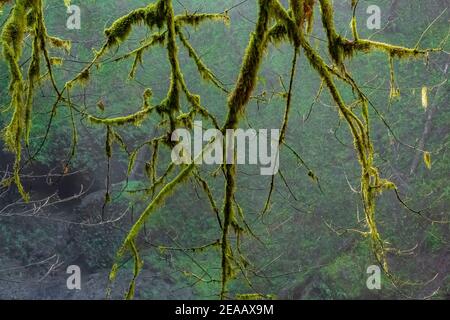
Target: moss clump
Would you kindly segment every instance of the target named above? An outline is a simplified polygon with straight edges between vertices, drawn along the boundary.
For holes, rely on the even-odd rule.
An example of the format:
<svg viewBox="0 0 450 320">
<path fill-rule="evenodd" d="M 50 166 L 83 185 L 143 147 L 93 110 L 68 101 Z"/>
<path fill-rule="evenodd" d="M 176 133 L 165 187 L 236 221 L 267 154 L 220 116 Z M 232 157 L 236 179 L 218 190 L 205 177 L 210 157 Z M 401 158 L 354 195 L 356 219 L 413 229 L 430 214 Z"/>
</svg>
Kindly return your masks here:
<svg viewBox="0 0 450 320">
<path fill-rule="evenodd" d="M 72 45 L 70 41 L 58 38 L 57 37 L 47 36 L 47 38 L 49 42 L 50 45 L 56 48 L 62 49 L 68 52 L 69 51 L 70 51 Z"/>
<path fill-rule="evenodd" d="M 56 88 L 51 67 L 52 63 L 47 50 L 46 43 L 50 39 L 63 44 L 62 40 L 48 36 L 43 16 L 43 9 L 42 0 L 16 0 L 14 5 L 3 27 L 1 35 L 1 44 L 3 48 L 2 54 L 9 67 L 10 78 L 9 91 L 11 99 L 10 106 L 13 111 L 12 117 L 8 126 L 3 130 L 2 135 L 8 150 L 15 153 L 14 176 L 8 183 L 14 182 L 23 198 L 27 201 L 28 197 L 21 184 L 19 172 L 21 168 L 21 156 L 22 140 L 28 145 L 29 137 L 31 129 L 31 120 L 33 99 L 35 84 L 40 78 L 40 67 L 41 57 L 43 56 L 46 62 L 47 70 L 53 85 Z M 21 66 L 19 65 L 23 50 L 25 37 L 28 33 L 32 39 L 32 50 L 27 77 L 25 80 L 22 73 Z M 1 5 L 7 2 L 2 0 Z"/>
<path fill-rule="evenodd" d="M 227 129 L 234 128 L 237 123 L 237 117 L 242 114 L 244 107 L 248 102 L 257 82 L 257 74 L 263 59 L 263 55 L 268 45 L 268 33 L 270 14 L 270 5 L 271 1 L 261 0 L 259 2 L 259 16 L 255 31 L 251 36 L 251 38 L 247 47 L 241 68 L 235 88 L 230 95 L 228 102 L 229 112 L 227 122 L 225 126 Z"/>
<path fill-rule="evenodd" d="M 164 24 L 167 11 L 166 1 L 160 0 L 155 3 L 148 5 L 147 7 L 135 9 L 128 14 L 116 20 L 109 28 L 105 30 L 105 34 L 108 38 L 107 42 L 107 46 L 110 47 L 118 44 L 126 39 L 132 30 L 132 26 L 144 23 L 150 28 L 156 27 L 161 28 Z"/>
<path fill-rule="evenodd" d="M 133 114 L 126 116 L 110 118 L 106 118 L 102 119 L 88 114 L 88 120 L 95 124 L 102 124 L 108 126 L 108 127 L 113 126 L 123 126 L 128 124 L 138 126 L 150 115 L 152 111 L 158 108 L 150 105 L 150 101 L 153 94 L 151 89 L 146 88 L 143 93 L 142 97 L 142 101 L 143 99 L 141 110 Z M 104 103 L 101 101 L 102 105 Z M 103 107 L 104 110 L 104 104 Z"/>
<path fill-rule="evenodd" d="M 178 31 L 178 35 L 183 45 L 187 50 L 190 58 L 194 61 L 197 67 L 199 73 L 204 80 L 209 81 L 224 92 L 228 92 L 227 91 L 214 74 L 206 65 L 186 38 L 181 31 Z"/>
<path fill-rule="evenodd" d="M 222 21 L 226 24 L 229 24 L 230 20 L 228 13 L 224 12 L 226 13 L 220 14 L 204 13 L 200 14 L 196 13 L 195 14 L 191 14 L 177 15 L 175 18 L 175 23 L 179 26 L 188 25 L 196 27 L 197 26 L 206 21 Z"/>
</svg>

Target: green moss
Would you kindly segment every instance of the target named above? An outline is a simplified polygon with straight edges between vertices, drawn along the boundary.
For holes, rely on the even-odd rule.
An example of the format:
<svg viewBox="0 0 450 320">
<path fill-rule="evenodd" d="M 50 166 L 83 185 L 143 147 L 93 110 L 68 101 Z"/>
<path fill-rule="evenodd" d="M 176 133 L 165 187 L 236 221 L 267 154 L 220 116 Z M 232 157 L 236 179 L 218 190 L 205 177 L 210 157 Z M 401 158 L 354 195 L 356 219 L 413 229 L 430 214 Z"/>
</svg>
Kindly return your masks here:
<svg viewBox="0 0 450 320">
<path fill-rule="evenodd" d="M 234 129 L 238 124 L 239 118 L 244 111 L 244 109 L 249 100 L 257 82 L 257 74 L 261 64 L 263 56 L 268 44 L 268 38 L 271 0 L 259 0 L 259 13 L 255 31 L 252 35 L 248 44 L 237 82 L 237 83 L 228 100 L 228 105 L 229 109 L 226 123 L 223 129 Z M 223 300 L 227 294 L 227 286 L 230 279 L 234 277 L 234 273 L 232 264 L 233 260 L 233 252 L 228 238 L 231 224 L 235 221 L 233 204 L 234 196 L 236 189 L 236 165 L 227 165 L 225 169 L 225 191 L 223 213 L 224 218 L 222 232 L 221 248 L 222 254 L 222 277 L 221 281 L 222 285 L 221 294 Z"/>
<path fill-rule="evenodd" d="M 222 21 L 226 24 L 230 23 L 230 18 L 227 13 L 219 14 L 204 13 L 198 14 L 200 13 L 193 13 L 195 14 L 191 14 L 177 15 L 175 18 L 175 22 L 177 26 L 189 25 L 195 27 L 206 21 Z"/>
<path fill-rule="evenodd" d="M 33 95 L 36 83 L 41 77 L 40 63 L 43 57 L 47 65 L 47 72 L 59 97 L 56 105 L 62 100 L 70 106 L 74 147 L 76 143 L 76 128 L 73 114 L 76 109 L 70 102 L 70 87 L 76 83 L 85 84 L 89 81 L 91 69 L 108 50 L 126 40 L 135 26 L 145 25 L 150 31 L 155 28 L 162 29 L 141 43 L 140 47 L 117 59 L 134 58 L 129 77 L 135 77 L 137 67 L 143 60 L 144 52 L 157 44 L 165 45 L 170 66 L 170 87 L 165 98 L 155 107 L 150 106 L 151 90 L 143 92 L 143 104 L 141 110 L 128 116 L 102 119 L 88 114 L 89 121 L 106 127 L 105 151 L 109 161 L 113 154 L 113 144 L 117 142 L 129 155 L 128 175 L 132 170 L 136 160 L 137 150 L 129 153 L 123 139 L 113 130 L 116 125 L 138 125 L 155 110 L 161 114 L 160 125 L 169 132 L 146 143 L 153 146 L 152 160 L 145 166 L 152 184 L 146 192 L 152 199 L 126 237 L 117 255 L 118 260 L 111 270 L 110 279 L 114 281 L 118 268 L 118 263 L 126 252 L 131 252 L 134 264 L 133 277 L 126 298 L 132 298 L 142 263 L 135 241 L 147 220 L 171 193 L 193 173 L 205 192 L 221 228 L 221 239 L 214 244 L 221 249 L 221 298 L 227 298 L 228 284 L 240 269 L 248 267 L 248 261 L 243 257 L 239 247 L 243 234 L 252 232 L 245 225 L 244 212 L 235 199 L 237 176 L 236 165 L 228 165 L 222 168 L 226 179 L 222 216 L 207 182 L 195 175 L 194 164 L 183 168 L 171 181 L 167 182 L 176 167 L 171 164 L 161 176 L 157 175 L 159 143 L 171 146 L 167 136 L 178 127 L 191 128 L 196 115 L 210 119 L 218 129 L 219 123 L 201 103 L 200 96 L 190 92 L 179 63 L 177 37 L 194 62 L 201 77 L 222 90 L 227 92 L 181 31 L 182 26 L 196 26 L 205 21 L 229 21 L 228 13 L 218 14 L 202 13 L 175 15 L 171 0 L 159 0 L 147 6 L 134 10 L 118 19 L 105 31 L 106 37 L 105 43 L 89 65 L 63 87 L 67 92 L 67 99 L 63 98 L 55 83 L 51 66 L 62 61 L 57 58 L 50 58 L 46 48 L 51 46 L 69 51 L 70 42 L 47 35 L 42 13 L 42 0 L 16 0 L 13 9 L 4 26 L 1 38 L 4 58 L 8 64 L 11 81 L 9 86 L 13 113 L 10 123 L 2 132 L 7 148 L 16 154 L 13 177 L 3 183 L 15 183 L 25 200 L 29 199 L 20 182 L 22 143 L 27 143 L 31 128 Z M 354 41 L 349 40 L 337 33 L 334 24 L 333 6 L 331 0 L 320 0 L 322 23 L 327 35 L 329 55 L 335 66 L 328 66 L 325 59 L 312 47 L 304 32 L 311 32 L 314 20 L 314 0 L 289 0 L 289 11 L 277 0 L 259 0 L 259 13 L 255 29 L 250 38 L 236 84 L 228 99 L 228 115 L 222 130 L 236 128 L 255 90 L 258 74 L 269 43 L 289 42 L 296 51 L 301 47 L 304 51 L 309 62 L 328 89 L 342 118 L 347 124 L 354 141 L 355 152 L 361 168 L 361 195 L 364 206 L 366 222 L 373 253 L 388 274 L 385 243 L 378 231 L 375 207 L 377 197 L 383 190 L 397 190 L 392 182 L 382 178 L 374 164 L 374 152 L 370 137 L 370 118 L 367 98 L 345 69 L 344 61 L 359 52 L 383 51 L 390 57 L 391 83 L 394 89 L 393 59 L 415 58 L 436 50 L 422 50 L 406 48 L 359 38 L 355 15 L 356 1 L 352 1 L 353 17 L 351 25 Z M 19 65 L 25 38 L 28 33 L 32 41 L 32 55 L 26 80 Z M 356 107 L 346 103 L 337 84 L 336 79 L 351 87 L 359 99 Z M 288 101 L 283 120 L 282 142 L 288 125 L 291 94 L 287 94 Z M 330 275 L 349 261 L 336 261 L 335 269 L 330 269 Z M 190 105 L 188 110 L 183 110 L 180 101 L 184 96 Z M 317 183 L 318 179 L 311 170 L 308 175 Z M 236 237 L 236 248 L 230 239 L 233 232 Z M 107 192 L 106 203 L 110 200 L 111 193 Z M 0 6 L 4 4 L 5 0 L 0 0 Z M 253 295 L 241 295 L 248 298 Z"/>
<path fill-rule="evenodd" d="M 170 182 L 166 184 L 147 207 L 133 226 L 127 236 L 117 254 L 117 261 L 122 259 L 123 256 L 129 247 L 130 245 L 134 244 L 134 242 L 139 233 L 150 216 L 163 202 L 166 198 L 172 194 L 176 187 L 178 187 L 182 182 L 186 180 L 196 165 L 192 164 L 187 166 Z M 116 277 L 118 268 L 119 267 L 118 262 L 113 265 L 110 275 L 110 281 L 114 281 Z M 133 258 L 134 256 L 135 261 L 139 259 L 137 255 L 137 250 L 132 250 Z M 134 290 L 134 286 L 132 282 L 128 296 L 131 297 L 132 295 L 132 290 Z"/>
<path fill-rule="evenodd" d="M 268 32 L 270 15 L 269 8 L 271 1 L 259 0 L 259 6 L 260 10 L 258 20 L 255 31 L 251 36 L 249 43 L 247 47 L 236 85 L 228 100 L 229 111 L 226 126 L 227 129 L 236 127 L 238 115 L 242 115 L 245 106 L 248 102 L 257 82 L 257 77 L 258 71 L 262 62 L 263 55 L 268 45 Z"/>
<path fill-rule="evenodd" d="M 71 43 L 70 41 L 58 38 L 57 37 L 47 36 L 47 38 L 49 42 L 50 45 L 56 48 L 62 49 L 68 52 L 70 51 L 71 47 Z"/>
<path fill-rule="evenodd" d="M 47 68 L 54 85 L 54 80 L 52 76 L 51 65 L 46 46 L 46 41 L 48 38 L 43 16 L 42 1 L 38 0 L 31 1 L 27 0 L 17 0 L 14 4 L 11 13 L 6 21 L 1 34 L 1 42 L 3 49 L 3 56 L 9 67 L 10 78 L 9 91 L 11 99 L 10 106 L 13 111 L 12 117 L 8 126 L 3 130 L 2 135 L 8 150 L 15 153 L 14 176 L 13 180 L 23 198 L 28 202 L 28 195 L 24 190 L 20 180 L 19 172 L 21 168 L 21 156 L 22 140 L 28 145 L 31 126 L 32 107 L 35 84 L 40 78 L 40 59 L 42 54 L 47 62 Z M 27 79 L 24 79 L 21 68 L 19 64 L 21 58 L 24 45 L 24 39 L 28 32 L 32 38 L 32 50 Z"/>
<path fill-rule="evenodd" d="M 88 118 L 92 123 L 97 124 L 102 124 L 112 126 L 123 126 L 129 124 L 137 126 L 150 115 L 153 110 L 155 110 L 155 107 L 149 106 L 131 115 L 121 117 L 109 118 L 104 118 L 104 119 L 89 115 Z"/>
<path fill-rule="evenodd" d="M 166 2 L 165 0 L 160 0 L 155 3 L 153 3 L 145 7 L 136 9 L 116 20 L 110 27 L 105 30 L 105 34 L 108 38 L 107 43 L 107 47 L 111 47 L 120 43 L 126 39 L 132 30 L 133 26 L 145 23 L 150 28 L 156 27 L 161 28 L 164 24 L 167 11 Z"/>
<path fill-rule="evenodd" d="M 206 65 L 186 38 L 181 31 L 178 31 L 178 35 L 183 45 L 187 50 L 190 58 L 194 61 L 197 67 L 199 73 L 204 80 L 209 81 L 224 92 L 228 92 L 227 91 L 220 82 L 214 74 Z"/>
<path fill-rule="evenodd" d="M 239 300 L 254 300 L 252 301 L 259 300 L 274 300 L 275 298 L 275 296 L 271 295 L 264 295 L 256 293 L 257 294 L 240 294 L 236 295 L 236 299 Z"/>
</svg>

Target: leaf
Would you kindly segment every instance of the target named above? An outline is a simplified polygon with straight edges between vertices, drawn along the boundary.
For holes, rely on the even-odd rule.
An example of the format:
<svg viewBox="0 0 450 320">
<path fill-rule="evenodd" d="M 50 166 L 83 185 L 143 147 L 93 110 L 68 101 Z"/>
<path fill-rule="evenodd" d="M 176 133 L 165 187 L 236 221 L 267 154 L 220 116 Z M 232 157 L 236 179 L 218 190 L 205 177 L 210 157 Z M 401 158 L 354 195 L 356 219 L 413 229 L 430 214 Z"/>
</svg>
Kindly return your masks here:
<svg viewBox="0 0 450 320">
<path fill-rule="evenodd" d="M 390 98 L 393 99 L 399 98 L 401 94 L 400 91 L 400 89 L 394 84 L 392 84 L 390 90 Z"/>
<path fill-rule="evenodd" d="M 424 155 L 424 161 L 426 166 L 430 171 L 432 166 L 431 160 L 431 156 L 430 152 L 425 152 Z"/>
<path fill-rule="evenodd" d="M 318 182 L 318 178 L 313 171 L 309 171 L 308 174 L 308 175 L 312 180 L 314 182 Z"/>
<path fill-rule="evenodd" d="M 50 63 L 53 65 L 58 66 L 62 66 L 63 62 L 63 59 L 59 57 L 51 57 L 50 59 Z"/>
<path fill-rule="evenodd" d="M 97 103 L 97 107 L 102 111 L 106 110 L 105 109 L 105 102 L 104 104 L 103 100 L 99 100 Z"/>
<path fill-rule="evenodd" d="M 427 110 L 428 106 L 428 89 L 425 85 L 423 88 L 422 86 L 422 105 L 425 110 Z"/>
<path fill-rule="evenodd" d="M 69 7 L 71 4 L 71 0 L 64 0 L 64 3 L 66 7 Z"/>
</svg>

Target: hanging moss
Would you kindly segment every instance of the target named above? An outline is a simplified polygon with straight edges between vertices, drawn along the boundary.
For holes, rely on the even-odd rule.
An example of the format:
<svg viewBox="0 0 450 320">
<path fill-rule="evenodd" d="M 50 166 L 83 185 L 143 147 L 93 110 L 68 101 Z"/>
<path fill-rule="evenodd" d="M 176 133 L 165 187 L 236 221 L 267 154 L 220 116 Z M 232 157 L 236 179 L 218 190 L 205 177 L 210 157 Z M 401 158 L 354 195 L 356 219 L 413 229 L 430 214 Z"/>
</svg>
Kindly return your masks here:
<svg viewBox="0 0 450 320">
<path fill-rule="evenodd" d="M 308 34 L 312 33 L 314 24 L 314 16 L 315 10 L 314 8 L 316 0 L 305 0 L 304 2 L 304 6 L 303 13 L 305 17 L 306 25 L 307 25 L 306 30 Z"/>
<path fill-rule="evenodd" d="M 62 49 L 66 51 L 67 52 L 69 52 L 71 48 L 71 43 L 70 41 L 61 39 L 56 37 L 48 36 L 47 35 L 48 42 L 49 40 L 50 45 L 56 48 Z"/>
<path fill-rule="evenodd" d="M 305 14 L 304 15 L 305 11 L 306 4 L 304 0 L 290 0 L 289 3 L 289 12 L 293 17 L 295 21 L 297 27 L 303 27 Z"/>
<path fill-rule="evenodd" d="M 259 3 L 259 13 L 258 20 L 255 31 L 252 35 L 244 56 L 243 62 L 236 85 L 228 100 L 229 111 L 228 116 L 227 123 L 225 127 L 229 129 L 234 127 L 237 123 L 237 117 L 242 114 L 244 106 L 246 105 L 250 98 L 251 94 L 255 87 L 257 82 L 257 74 L 262 61 L 263 55 L 268 45 L 268 29 L 270 1 L 260 0 Z"/>
<path fill-rule="evenodd" d="M 150 203 L 130 230 L 122 246 L 118 251 L 117 256 L 117 261 L 121 260 L 123 256 L 126 252 L 130 245 L 133 245 L 136 238 L 143 227 L 144 223 L 148 220 L 149 216 L 154 212 L 157 207 L 161 205 L 164 200 L 173 193 L 174 189 L 182 183 L 189 175 L 194 168 L 195 164 L 191 164 L 183 169 L 173 180 L 165 185 L 151 203 Z M 126 298 L 133 298 L 134 283 L 140 268 L 135 265 L 135 275 Z M 117 271 L 119 267 L 118 262 L 116 262 L 113 266 L 109 276 L 110 282 L 114 281 L 117 275 Z M 137 250 L 131 250 L 135 261 L 140 261 Z"/>
<path fill-rule="evenodd" d="M 209 81 L 224 92 L 228 92 L 227 91 L 214 74 L 206 65 L 186 38 L 181 31 L 178 31 L 178 35 L 183 45 L 187 50 L 190 58 L 192 58 L 196 65 L 199 73 L 203 79 Z"/>
<path fill-rule="evenodd" d="M 163 33 L 157 33 L 153 34 L 150 38 L 145 41 L 144 42 L 141 46 L 134 50 L 118 58 L 115 58 L 114 61 L 119 61 L 127 59 L 133 56 L 137 57 L 139 54 L 139 60 L 141 59 L 144 52 L 152 47 L 156 45 L 163 45 L 166 39 L 166 32 L 161 32 Z"/>
<path fill-rule="evenodd" d="M 390 55 L 389 60 L 390 80 L 390 99 L 394 99 L 400 96 L 400 91 L 396 83 L 395 77 L 394 62 L 394 57 Z"/>
<path fill-rule="evenodd" d="M 145 7 L 134 10 L 122 17 L 116 20 L 109 28 L 105 30 L 105 35 L 108 37 L 107 48 L 118 44 L 126 39 L 132 30 L 133 26 L 145 23 L 150 28 L 156 27 L 160 28 L 164 25 L 167 12 L 166 1 L 164 0 L 160 0 L 155 3 L 153 3 Z"/>
<path fill-rule="evenodd" d="M 35 84 L 38 80 L 40 75 L 40 41 L 36 36 L 33 41 L 32 50 L 32 56 L 28 72 L 28 88 L 26 96 L 25 115 L 24 122 L 25 120 L 25 142 L 28 146 L 29 142 L 29 138 L 31 130 L 31 121 L 32 111 L 33 99 Z"/>
<path fill-rule="evenodd" d="M 175 21 L 176 25 L 180 26 L 187 25 L 193 26 L 195 27 L 206 21 L 221 21 L 225 23 L 225 24 L 229 24 L 230 20 L 230 18 L 227 13 L 219 14 L 204 13 L 200 14 L 199 13 L 189 14 L 188 13 L 183 15 L 178 15 L 175 17 Z"/>
<path fill-rule="evenodd" d="M 149 114 L 155 109 L 155 107 L 149 106 L 131 115 L 127 116 L 111 118 L 106 118 L 102 119 L 97 117 L 92 116 L 88 116 L 88 118 L 92 123 L 99 124 L 112 125 L 121 126 L 129 124 L 137 126 L 145 119 L 146 119 Z"/>
<path fill-rule="evenodd" d="M 51 64 L 45 44 L 48 37 L 44 21 L 42 8 L 42 0 L 36 0 L 32 1 L 24 0 L 16 0 L 10 14 L 3 27 L 1 37 L 1 43 L 3 48 L 2 55 L 9 67 L 10 78 L 9 91 L 11 99 L 10 106 L 13 111 L 13 115 L 9 124 L 2 132 L 7 149 L 15 154 L 14 175 L 13 180 L 25 201 L 29 199 L 28 195 L 24 190 L 20 180 L 21 158 L 22 140 L 28 145 L 31 128 L 31 119 L 34 89 L 36 83 L 40 78 L 40 59 L 43 55 L 47 63 L 47 70 L 54 85 L 54 81 L 51 68 Z M 21 58 L 26 34 L 30 34 L 32 38 L 32 53 L 27 75 L 27 79 L 24 79 L 19 62 Z"/>
<path fill-rule="evenodd" d="M 353 47 L 345 45 L 345 41 L 336 31 L 334 21 L 334 12 L 332 4 L 329 0 L 319 0 L 320 2 L 322 14 L 322 23 L 325 30 L 327 34 L 328 42 L 328 47 L 330 55 L 334 63 L 339 67 L 343 66 L 344 59 L 352 56 L 354 52 Z"/>
<path fill-rule="evenodd" d="M 196 26 L 205 21 L 219 21 L 230 22 L 228 14 L 197 13 L 176 15 L 171 0 L 159 0 L 149 5 L 132 11 L 116 20 L 105 30 L 106 38 L 104 45 L 95 54 L 93 60 L 60 91 L 53 76 L 52 66 L 62 63 L 62 58 L 49 56 L 47 47 L 52 46 L 66 51 L 70 50 L 70 42 L 48 35 L 43 18 L 42 0 L 16 0 L 10 15 L 4 25 L 1 37 L 3 56 L 9 67 L 10 79 L 9 91 L 13 113 L 9 124 L 2 133 L 8 149 L 15 153 L 14 176 L 3 183 L 15 183 L 24 200 L 29 198 L 21 184 L 20 177 L 22 143 L 28 144 L 32 120 L 33 93 L 37 83 L 41 78 L 41 64 L 45 63 L 49 77 L 58 97 L 51 114 L 53 118 L 58 102 L 63 102 L 69 106 L 73 134 L 71 158 L 74 154 L 77 138 L 74 114 L 75 107 L 70 100 L 70 89 L 75 84 L 88 84 L 92 66 L 100 66 L 99 59 L 113 47 L 126 40 L 135 26 L 144 25 L 152 32 L 155 27 L 160 30 L 144 40 L 138 48 L 114 60 L 133 59 L 129 77 L 135 77 L 138 64 L 143 63 L 144 52 L 157 44 L 164 45 L 170 67 L 170 86 L 166 96 L 157 106 L 151 106 L 151 89 L 144 90 L 142 108 L 129 116 L 102 118 L 86 115 L 92 123 L 106 126 L 105 150 L 109 166 L 115 143 L 129 154 L 128 175 L 133 171 L 138 151 L 145 145 L 151 145 L 153 149 L 152 157 L 145 167 L 152 184 L 143 191 L 152 199 L 131 229 L 119 251 L 110 275 L 111 281 L 115 279 L 121 260 L 128 251 L 133 257 L 133 276 L 126 298 L 133 298 L 137 279 L 142 267 L 142 261 L 136 244 L 136 240 L 146 221 L 172 192 L 191 175 L 198 181 L 207 196 L 222 232 L 221 239 L 212 244 L 221 248 L 221 298 L 228 298 L 228 284 L 239 271 L 243 272 L 250 264 L 241 251 L 240 244 L 243 236 L 252 233 L 245 221 L 245 213 L 236 200 L 237 171 L 235 164 L 221 167 L 225 177 L 225 189 L 221 213 L 207 182 L 196 172 L 194 164 L 182 167 L 173 179 L 167 182 L 177 167 L 171 163 L 163 174 L 158 177 L 157 166 L 160 144 L 171 147 L 170 135 L 177 127 L 192 128 L 195 117 L 201 116 L 210 120 L 215 127 L 223 130 L 236 128 L 251 98 L 257 83 L 257 78 L 268 44 L 288 42 L 295 48 L 293 71 L 299 50 L 303 49 L 310 64 L 320 77 L 333 98 L 340 116 L 347 124 L 353 139 L 356 156 L 361 168 L 361 194 L 368 232 L 364 234 L 370 237 L 375 257 L 389 276 L 385 244 L 378 230 L 376 219 L 376 198 L 385 190 L 398 190 L 394 183 L 382 178 L 374 163 L 374 152 L 370 132 L 369 101 L 345 68 L 344 61 L 359 52 L 383 51 L 388 55 L 391 72 L 391 93 L 397 94 L 393 69 L 393 59 L 413 58 L 423 56 L 440 49 L 423 50 L 406 48 L 360 38 L 357 31 L 356 10 L 357 0 L 352 0 L 352 41 L 339 34 L 335 29 L 333 6 L 331 0 L 320 0 L 322 24 L 327 36 L 329 55 L 334 65 L 328 66 L 325 59 L 312 47 L 307 36 L 314 24 L 315 0 L 290 0 L 288 9 L 278 0 L 258 0 L 259 12 L 255 29 L 250 38 L 235 86 L 228 98 L 228 114 L 224 125 L 220 126 L 218 121 L 201 102 L 200 96 L 190 91 L 182 72 L 178 56 L 177 37 L 195 64 L 200 76 L 223 91 L 228 92 L 183 34 L 182 26 Z M 160 126 L 168 131 L 160 137 L 152 139 L 130 153 L 125 143 L 113 127 L 127 125 L 138 125 L 151 114 L 154 109 L 161 117 Z M 19 65 L 26 34 L 32 39 L 32 52 L 26 80 Z M 351 87 L 358 100 L 349 106 L 343 98 L 337 84 L 338 80 Z M 284 142 L 288 122 L 294 72 L 292 72 L 280 142 Z M 431 169 L 431 154 L 424 151 L 424 164 Z M 184 96 L 189 104 L 188 108 L 182 108 L 180 101 Z M 318 177 L 308 168 L 310 178 L 318 184 Z M 108 189 L 105 198 L 105 204 L 111 200 L 111 194 Z M 236 244 L 230 241 L 231 234 L 235 234 Z M 104 104 L 96 104 L 101 110 L 105 108 Z M 6 0 L 0 0 L 0 8 L 5 4 Z M 270 195 L 265 207 L 270 206 Z M 77 110 L 81 115 L 86 116 L 85 112 Z M 272 179 L 271 193 L 275 184 Z M 67 98 L 62 96 L 66 90 Z"/>
<path fill-rule="evenodd" d="M 194 169 L 194 165 L 184 168 L 174 180 L 163 185 L 175 167 L 172 163 L 159 179 L 156 174 L 156 170 L 159 142 L 172 146 L 167 138 L 179 126 L 188 128 L 192 127 L 194 117 L 198 114 L 210 118 L 218 129 L 217 121 L 201 104 L 199 96 L 190 92 L 182 74 L 178 59 L 178 48 L 176 42 L 177 35 L 199 67 L 199 73 L 205 76 L 209 69 L 201 61 L 193 48 L 182 34 L 179 27 L 186 24 L 193 25 L 209 20 L 227 20 L 227 15 L 201 14 L 175 16 L 171 0 L 161 0 L 145 8 L 134 11 L 116 21 L 106 32 L 108 39 L 102 50 L 97 53 L 93 61 L 85 70 L 89 70 L 111 45 L 120 43 L 127 37 L 133 25 L 146 21 L 147 26 L 151 28 L 156 25 L 160 28 L 164 25 L 168 28 L 160 34 L 156 34 L 138 48 L 116 60 L 122 60 L 133 56 L 134 60 L 130 74 L 134 77 L 137 65 L 141 62 L 143 52 L 155 44 L 165 44 L 167 52 L 168 61 L 171 69 L 170 86 L 167 94 L 161 103 L 154 107 L 150 107 L 149 100 L 151 96 L 151 90 L 144 91 L 144 106 L 141 111 L 126 117 L 108 118 L 102 119 L 92 116 L 88 116 L 92 122 L 109 126 L 115 125 L 136 124 L 153 110 L 157 111 L 163 119 L 160 125 L 169 127 L 169 135 L 151 141 L 154 149 L 151 161 L 146 164 L 146 170 L 153 183 L 151 187 L 147 189 L 147 193 L 153 196 L 159 186 L 163 186 L 128 234 L 117 256 L 118 260 L 129 250 L 134 258 L 134 275 L 126 298 L 132 298 L 135 287 L 135 281 L 140 269 L 138 265 L 138 251 L 134 245 L 134 241 L 146 220 L 167 196 L 172 192 L 174 188 L 188 177 Z M 182 112 L 180 104 L 180 96 L 183 92 L 191 106 L 190 112 Z M 136 159 L 137 149 L 130 154 L 128 173 L 130 173 Z M 110 279 L 114 280 L 119 266 L 115 264 L 111 270 Z M 213 79 L 212 72 L 210 76 Z"/>
<path fill-rule="evenodd" d="M 229 111 L 224 129 L 235 129 L 238 124 L 239 118 L 242 114 L 245 106 L 248 102 L 255 87 L 257 80 L 257 74 L 262 61 L 263 55 L 268 44 L 268 37 L 271 2 L 270 0 L 259 0 L 259 13 L 255 31 L 252 35 L 247 48 L 236 85 L 228 100 Z M 225 166 L 225 182 L 226 180 L 223 213 L 224 218 L 222 232 L 221 248 L 222 252 L 222 279 L 221 298 L 224 299 L 227 294 L 228 281 L 234 277 L 233 262 L 233 252 L 230 245 L 229 238 L 230 227 L 235 220 L 234 215 L 233 201 L 236 188 L 236 164 L 231 164 Z"/>
<path fill-rule="evenodd" d="M 356 12 L 359 1 L 360 0 L 352 0 L 352 1 L 351 5 L 353 13 L 352 11 L 351 27 L 354 40 L 357 41 L 359 38 L 357 27 L 357 25 Z"/>
<path fill-rule="evenodd" d="M 268 38 L 271 43 L 277 45 L 277 44 L 282 43 L 286 41 L 290 41 L 290 39 L 287 33 L 287 29 L 285 25 L 283 24 L 277 24 L 270 28 L 268 35 Z"/>
</svg>

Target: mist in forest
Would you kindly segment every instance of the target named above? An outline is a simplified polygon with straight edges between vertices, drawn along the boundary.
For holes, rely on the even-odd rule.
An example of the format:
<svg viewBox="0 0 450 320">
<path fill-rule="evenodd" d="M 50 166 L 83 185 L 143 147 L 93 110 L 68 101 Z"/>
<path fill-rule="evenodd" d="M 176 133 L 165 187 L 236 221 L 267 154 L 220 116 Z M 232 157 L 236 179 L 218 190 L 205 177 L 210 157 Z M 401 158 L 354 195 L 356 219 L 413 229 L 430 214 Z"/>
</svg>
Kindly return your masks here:
<svg viewBox="0 0 450 320">
<path fill-rule="evenodd" d="M 386 189 L 376 194 L 376 223 L 383 247 L 382 255 L 374 242 L 365 213 L 364 190 L 361 186 L 361 164 L 352 134 L 329 89 L 303 49 L 294 50 L 292 41 L 281 41 L 266 47 L 253 90 L 236 129 L 257 134 L 242 137 L 243 146 L 254 137 L 254 149 L 238 153 L 246 160 L 236 166 L 235 194 L 231 200 L 235 218 L 230 224 L 230 234 L 224 238 L 226 173 L 220 162 L 203 162 L 167 197 L 160 201 L 133 240 L 143 264 L 135 283 L 134 299 L 218 299 L 223 291 L 223 239 L 228 240 L 233 253 L 232 272 L 227 282 L 227 298 L 246 296 L 294 300 L 308 299 L 450 299 L 450 228 L 449 221 L 450 193 L 449 25 L 449 0 L 360 0 L 355 13 L 360 38 L 411 48 L 441 48 L 422 56 L 402 58 L 379 50 L 363 50 L 346 59 L 343 68 L 330 55 L 318 1 L 314 5 L 314 18 L 306 39 L 336 74 L 347 72 L 366 96 L 374 163 Z M 30 141 L 21 145 L 20 180 L 30 199 L 26 202 L 14 179 L 15 155 L 0 139 L 0 299 L 105 299 L 109 287 L 113 299 L 123 298 L 135 276 L 134 254 L 127 245 L 114 283 L 107 279 L 129 232 L 165 185 L 192 162 L 181 162 L 170 169 L 172 122 L 185 124 L 194 139 L 193 120 L 203 120 L 202 135 L 204 145 L 188 144 L 194 157 L 219 131 L 211 117 L 221 125 L 230 121 L 228 102 L 236 85 L 249 41 L 259 20 L 258 0 L 173 0 L 174 13 L 188 19 L 198 13 L 219 13 L 215 19 L 177 26 L 178 62 L 188 89 L 180 88 L 180 116 L 174 121 L 163 103 L 173 87 L 173 71 L 166 47 L 170 33 L 156 24 L 151 32 L 143 22 L 132 28 L 125 41 L 111 44 L 93 65 L 83 83 L 74 82 L 53 111 L 57 97 L 52 81 L 60 88 L 79 75 L 102 49 L 114 22 L 132 10 L 147 6 L 152 0 L 114 0 L 72 1 L 68 8 L 62 0 L 46 0 L 42 9 L 48 34 L 71 42 L 71 49 L 49 47 L 54 74 L 45 73 L 45 59 L 41 59 L 41 77 L 35 86 Z M 0 60 L 0 128 L 6 128 L 14 115 L 10 93 L 11 70 L 4 53 Z M 336 32 L 352 40 L 352 0 L 332 1 Z M 359 110 L 358 92 L 337 76 L 335 83 L 350 110 Z M 33 55 L 32 33 L 25 38 L 20 65 L 25 78 Z M 0 1 L 0 29 L 6 27 L 15 2 Z M 274 175 L 261 174 L 261 158 L 251 158 L 264 146 L 267 167 L 278 166 Z M 196 95 L 200 96 L 201 105 L 212 115 L 188 113 Z M 268 130 L 281 130 L 285 144 L 275 145 Z M 283 132 L 286 105 L 290 106 L 289 123 Z M 142 113 L 117 125 L 117 118 Z M 154 43 L 146 50 L 135 52 L 153 38 Z M 383 261 L 389 266 L 389 274 L 383 271 Z M 116 119 L 116 124 L 106 124 L 107 119 Z M 289 0 L 279 1 L 288 9 Z"/>
</svg>

